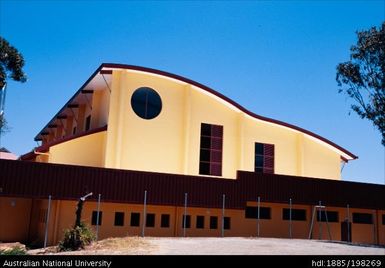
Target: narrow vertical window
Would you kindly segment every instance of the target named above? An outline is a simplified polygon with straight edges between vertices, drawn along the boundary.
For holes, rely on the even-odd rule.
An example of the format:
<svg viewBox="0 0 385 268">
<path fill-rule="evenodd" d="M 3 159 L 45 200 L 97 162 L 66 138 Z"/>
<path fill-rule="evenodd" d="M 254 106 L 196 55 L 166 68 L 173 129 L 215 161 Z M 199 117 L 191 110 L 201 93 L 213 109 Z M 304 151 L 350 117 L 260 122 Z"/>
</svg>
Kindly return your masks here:
<svg viewBox="0 0 385 268">
<path fill-rule="evenodd" d="M 136 227 L 140 226 L 140 213 L 135 213 L 134 211 L 132 214 L 131 212 L 130 226 Z"/>
<path fill-rule="evenodd" d="M 98 218 L 98 213 L 97 211 L 93 211 L 92 214 L 91 224 L 94 225 L 101 225 L 102 223 L 102 213 L 103 212 L 99 211 L 99 216 Z"/>
<path fill-rule="evenodd" d="M 224 217 L 224 229 L 227 230 L 231 229 L 231 218 L 229 217 Z"/>
<path fill-rule="evenodd" d="M 88 131 L 90 129 L 91 125 L 91 115 L 89 115 L 88 117 L 87 115 L 85 126 L 85 131 Z"/>
<path fill-rule="evenodd" d="M 168 214 L 161 214 L 161 228 L 168 228 L 170 225 L 170 215 Z"/>
<path fill-rule="evenodd" d="M 269 173 L 273 174 L 274 172 L 274 145 L 272 144 L 255 143 L 255 172 L 264 173 Z"/>
<path fill-rule="evenodd" d="M 223 126 L 218 125 L 214 125 L 202 123 L 201 126 L 200 152 L 200 157 L 199 174 L 206 175 L 222 176 L 222 158 L 223 136 Z"/>
<path fill-rule="evenodd" d="M 124 226 L 124 212 L 115 212 L 114 226 Z"/>
<path fill-rule="evenodd" d="M 214 216 L 210 216 L 210 229 L 217 229 L 218 227 L 218 217 Z"/>
<path fill-rule="evenodd" d="M 146 227 L 155 227 L 155 214 L 151 213 L 147 213 L 149 214 L 146 214 Z"/>
<path fill-rule="evenodd" d="M 191 216 L 189 215 L 183 215 L 182 218 L 182 228 L 190 228 L 191 226 Z"/>
<path fill-rule="evenodd" d="M 204 229 L 204 216 L 197 216 L 196 219 L 196 228 L 199 229 Z"/>
</svg>

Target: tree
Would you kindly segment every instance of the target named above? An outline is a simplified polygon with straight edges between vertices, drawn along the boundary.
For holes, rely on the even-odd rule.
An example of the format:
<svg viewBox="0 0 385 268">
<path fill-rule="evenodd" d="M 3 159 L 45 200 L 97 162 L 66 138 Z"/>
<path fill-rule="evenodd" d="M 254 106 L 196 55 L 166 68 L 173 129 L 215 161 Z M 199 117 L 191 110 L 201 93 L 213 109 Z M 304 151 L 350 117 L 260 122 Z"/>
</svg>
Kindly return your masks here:
<svg viewBox="0 0 385 268">
<path fill-rule="evenodd" d="M 4 38 L 0 36 L 0 107 L 0 135 L 4 132 L 2 131 L 6 126 L 6 121 L 4 117 L 3 111 L 4 107 L 5 89 L 7 79 L 9 78 L 15 81 L 24 82 L 28 79 L 23 71 L 24 61 L 23 57 L 16 48 L 9 44 Z"/>
<path fill-rule="evenodd" d="M 0 114 L 0 137 L 3 134 L 7 133 L 9 130 L 9 126 L 8 128 L 7 122 L 4 116 L 2 115 L 4 114 Z"/>
<path fill-rule="evenodd" d="M 382 145 L 385 145 L 385 21 L 379 28 L 373 27 L 368 30 L 357 31 L 357 44 L 350 47 L 350 61 L 338 64 L 337 71 L 336 80 L 338 84 L 340 93 L 342 92 L 354 100 L 354 104 L 351 105 L 351 109 L 357 113 L 363 119 L 365 118 L 371 121 L 380 132 L 382 136 Z"/>
</svg>

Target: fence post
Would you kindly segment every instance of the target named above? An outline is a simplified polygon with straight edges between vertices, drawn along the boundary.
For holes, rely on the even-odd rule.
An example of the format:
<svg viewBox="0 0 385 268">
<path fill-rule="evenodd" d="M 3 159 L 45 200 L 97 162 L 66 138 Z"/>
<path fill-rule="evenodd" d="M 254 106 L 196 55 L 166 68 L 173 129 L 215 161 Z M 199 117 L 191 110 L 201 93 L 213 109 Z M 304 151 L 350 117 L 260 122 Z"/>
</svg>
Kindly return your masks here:
<svg viewBox="0 0 385 268">
<path fill-rule="evenodd" d="M 143 218 L 142 231 L 141 236 L 143 237 L 145 236 L 145 232 L 146 218 L 146 213 L 147 197 L 147 190 L 145 190 L 144 193 L 144 203 L 143 214 Z"/>
<path fill-rule="evenodd" d="M 319 222 L 319 240 L 322 240 L 322 223 L 321 225 L 322 221 L 322 208 L 320 208 L 318 211 L 318 215 L 319 219 L 318 224 Z M 319 207 L 321 207 L 322 207 L 321 202 L 320 200 L 319 202 Z"/>
<path fill-rule="evenodd" d="M 222 199 L 222 221 L 221 232 L 221 236 L 224 237 L 224 223 L 225 207 L 225 194 L 223 194 Z"/>
<path fill-rule="evenodd" d="M 186 228 L 187 212 L 187 201 L 188 195 L 186 192 L 184 195 L 184 207 L 183 222 L 183 237 L 187 236 L 186 235 Z"/>
<path fill-rule="evenodd" d="M 289 202 L 289 238 L 292 238 L 292 200 L 290 197 Z"/>
<path fill-rule="evenodd" d="M 257 237 L 259 237 L 260 233 L 260 196 L 258 196 L 257 201 Z"/>
<path fill-rule="evenodd" d="M 100 208 L 101 194 L 98 194 L 97 210 L 96 228 L 96 241 L 98 241 L 99 225 L 100 212 Z"/>
<path fill-rule="evenodd" d="M 347 233 L 348 231 L 347 235 L 347 239 L 348 241 L 346 242 L 350 243 L 351 242 L 350 231 L 350 217 L 349 208 L 349 204 L 347 204 Z"/>
<path fill-rule="evenodd" d="M 49 195 L 48 204 L 47 212 L 46 216 L 45 229 L 44 248 L 46 248 L 48 239 L 48 235 L 49 219 L 50 215 L 51 201 L 51 195 Z"/>
</svg>

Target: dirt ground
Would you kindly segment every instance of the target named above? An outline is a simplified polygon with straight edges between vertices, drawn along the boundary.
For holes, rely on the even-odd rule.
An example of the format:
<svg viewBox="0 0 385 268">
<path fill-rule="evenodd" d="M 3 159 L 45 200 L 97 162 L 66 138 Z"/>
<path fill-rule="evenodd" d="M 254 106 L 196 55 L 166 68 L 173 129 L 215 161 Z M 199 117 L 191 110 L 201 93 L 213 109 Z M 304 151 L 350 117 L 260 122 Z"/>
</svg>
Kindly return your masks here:
<svg viewBox="0 0 385 268">
<path fill-rule="evenodd" d="M 110 238 L 97 242 L 83 250 L 72 252 L 63 252 L 57 253 L 54 247 L 43 249 L 28 250 L 28 254 L 54 254 L 77 255 L 385 255 L 385 247 L 364 246 L 344 244 L 337 242 L 330 242 L 313 240 L 291 239 L 259 238 L 162 238 L 148 237 L 144 238 L 138 237 L 128 237 L 124 238 Z"/>
</svg>

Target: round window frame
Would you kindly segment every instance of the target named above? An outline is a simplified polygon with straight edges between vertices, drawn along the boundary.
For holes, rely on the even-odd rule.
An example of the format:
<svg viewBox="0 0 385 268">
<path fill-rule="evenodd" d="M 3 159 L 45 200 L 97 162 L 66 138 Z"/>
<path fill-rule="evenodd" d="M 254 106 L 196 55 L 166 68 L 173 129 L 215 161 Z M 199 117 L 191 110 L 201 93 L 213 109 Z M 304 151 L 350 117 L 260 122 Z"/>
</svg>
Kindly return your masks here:
<svg viewBox="0 0 385 268">
<path fill-rule="evenodd" d="M 133 93 L 131 97 L 131 108 L 138 117 L 145 120 L 150 120 L 155 118 L 159 116 L 162 111 L 163 105 L 162 99 L 159 93 L 151 87 L 144 86 L 136 89 Z M 148 108 L 152 101 L 153 110 L 155 106 L 155 110 L 150 111 Z M 145 91 L 145 101 L 143 98 L 143 91 Z M 142 102 L 144 106 L 139 107 Z"/>
</svg>

